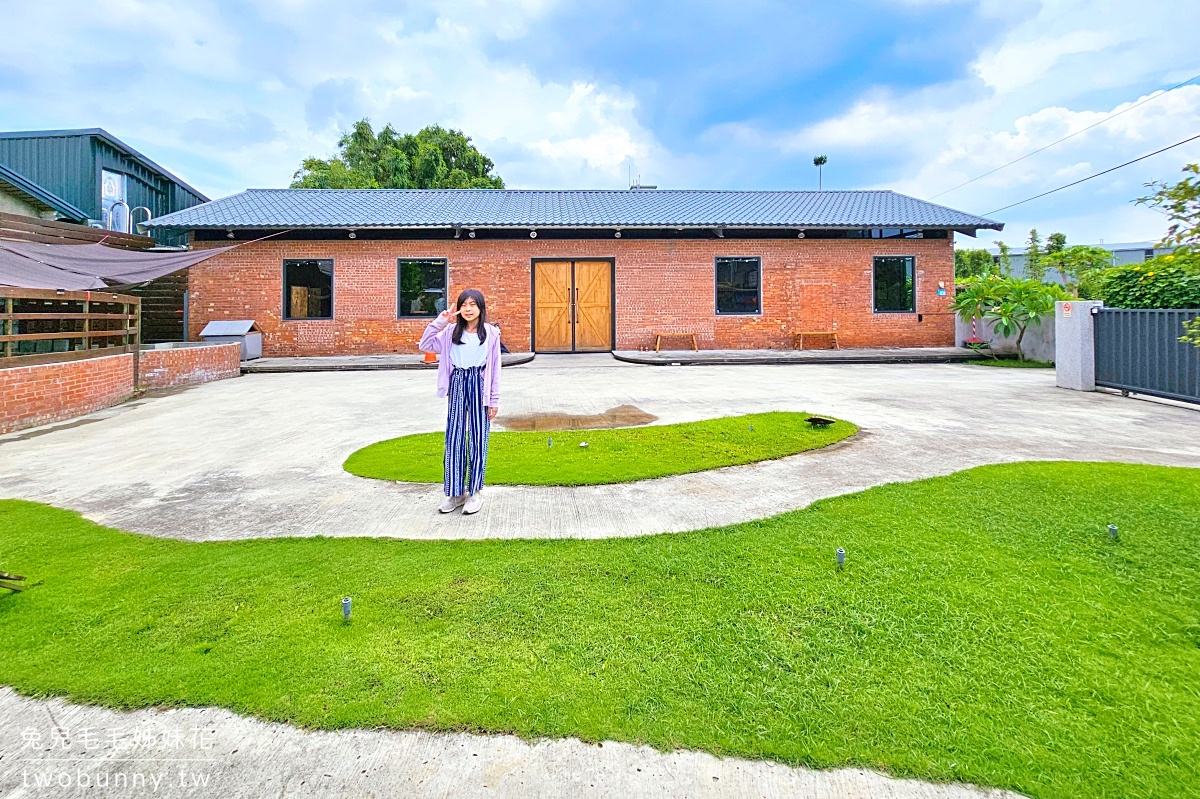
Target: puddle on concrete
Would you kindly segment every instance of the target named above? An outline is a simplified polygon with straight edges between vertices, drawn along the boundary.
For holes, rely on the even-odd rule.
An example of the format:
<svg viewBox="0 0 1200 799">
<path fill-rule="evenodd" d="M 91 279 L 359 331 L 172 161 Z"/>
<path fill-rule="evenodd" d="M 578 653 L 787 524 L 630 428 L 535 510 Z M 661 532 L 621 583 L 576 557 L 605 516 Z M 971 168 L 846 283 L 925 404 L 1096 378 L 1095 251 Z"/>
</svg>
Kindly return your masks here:
<svg viewBox="0 0 1200 799">
<path fill-rule="evenodd" d="M 600 414 L 589 414 L 544 413 L 513 417 L 501 417 L 496 421 L 506 429 L 514 431 L 540 431 L 617 428 L 644 425 L 656 421 L 657 417 L 631 405 L 621 405 L 607 410 Z"/>
</svg>

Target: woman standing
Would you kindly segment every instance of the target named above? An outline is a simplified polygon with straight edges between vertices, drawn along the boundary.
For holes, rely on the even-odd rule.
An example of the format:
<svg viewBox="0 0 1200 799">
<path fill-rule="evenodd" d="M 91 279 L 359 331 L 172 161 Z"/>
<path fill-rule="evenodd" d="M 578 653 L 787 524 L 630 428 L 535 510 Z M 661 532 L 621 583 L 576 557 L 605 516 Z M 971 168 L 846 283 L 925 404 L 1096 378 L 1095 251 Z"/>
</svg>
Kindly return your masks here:
<svg viewBox="0 0 1200 799">
<path fill-rule="evenodd" d="M 426 328 L 419 345 L 420 350 L 439 354 L 437 396 L 448 396 L 448 411 L 445 441 L 444 488 L 446 499 L 437 510 L 442 513 L 449 513 L 462 506 L 464 514 L 473 514 L 481 508 L 490 423 L 498 411 L 500 368 L 500 332 L 495 326 L 487 323 L 486 302 L 482 292 L 467 288 L 460 294 L 454 307 L 443 312 Z"/>
</svg>

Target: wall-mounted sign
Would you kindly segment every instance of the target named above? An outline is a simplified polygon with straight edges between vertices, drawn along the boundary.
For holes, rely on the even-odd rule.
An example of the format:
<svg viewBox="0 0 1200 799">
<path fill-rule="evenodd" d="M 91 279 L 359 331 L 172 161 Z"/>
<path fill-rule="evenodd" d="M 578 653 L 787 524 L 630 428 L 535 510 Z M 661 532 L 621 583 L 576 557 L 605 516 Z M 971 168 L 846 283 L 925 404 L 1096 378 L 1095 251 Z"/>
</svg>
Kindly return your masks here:
<svg viewBox="0 0 1200 799">
<path fill-rule="evenodd" d="M 1072 317 L 1072 302 L 1063 302 L 1063 317 Z"/>
<path fill-rule="evenodd" d="M 127 178 L 125 174 L 102 169 L 102 206 L 105 212 L 104 216 L 109 230 L 124 231 L 129 230 L 127 205 L 117 205 L 118 202 L 127 204 Z"/>
</svg>

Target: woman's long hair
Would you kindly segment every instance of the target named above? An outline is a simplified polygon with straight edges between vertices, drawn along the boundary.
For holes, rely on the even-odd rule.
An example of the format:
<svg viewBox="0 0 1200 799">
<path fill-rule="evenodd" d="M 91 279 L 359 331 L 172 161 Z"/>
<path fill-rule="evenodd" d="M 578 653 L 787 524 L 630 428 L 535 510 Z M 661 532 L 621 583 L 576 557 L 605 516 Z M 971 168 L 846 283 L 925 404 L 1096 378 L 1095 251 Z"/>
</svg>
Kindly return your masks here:
<svg viewBox="0 0 1200 799">
<path fill-rule="evenodd" d="M 486 326 L 487 320 L 486 301 L 483 294 L 478 290 L 469 288 L 461 292 L 456 302 L 456 308 L 461 308 L 466 299 L 473 299 L 480 311 L 476 331 L 480 344 L 484 343 L 487 335 Z M 462 334 L 468 325 L 461 316 L 457 317 L 452 337 L 453 344 L 462 344 Z"/>
</svg>

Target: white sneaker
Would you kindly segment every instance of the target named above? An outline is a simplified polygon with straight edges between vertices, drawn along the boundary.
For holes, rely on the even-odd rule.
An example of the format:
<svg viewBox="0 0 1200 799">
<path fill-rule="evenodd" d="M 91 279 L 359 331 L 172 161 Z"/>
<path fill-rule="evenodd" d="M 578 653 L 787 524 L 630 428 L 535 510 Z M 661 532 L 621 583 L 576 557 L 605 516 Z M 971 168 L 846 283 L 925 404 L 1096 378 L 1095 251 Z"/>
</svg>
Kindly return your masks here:
<svg viewBox="0 0 1200 799">
<path fill-rule="evenodd" d="M 443 503 L 439 506 L 438 511 L 440 513 L 449 513 L 464 505 L 466 501 L 466 496 L 460 496 L 456 497 L 447 497 Z"/>
<path fill-rule="evenodd" d="M 480 510 L 483 504 L 482 490 L 471 495 L 467 498 L 463 508 L 463 514 L 468 515 L 473 514 Z"/>
</svg>

